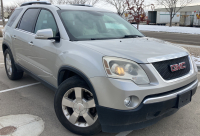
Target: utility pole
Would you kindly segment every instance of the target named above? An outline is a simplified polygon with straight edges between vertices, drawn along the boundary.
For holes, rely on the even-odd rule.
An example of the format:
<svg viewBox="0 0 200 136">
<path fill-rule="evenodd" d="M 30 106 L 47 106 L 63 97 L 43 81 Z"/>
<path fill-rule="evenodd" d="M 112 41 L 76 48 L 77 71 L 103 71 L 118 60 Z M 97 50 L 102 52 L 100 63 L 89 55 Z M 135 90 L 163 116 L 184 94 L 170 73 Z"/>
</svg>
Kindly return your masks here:
<svg viewBox="0 0 200 136">
<path fill-rule="evenodd" d="M 5 27 L 4 12 L 3 7 L 3 0 L 1 0 L 1 9 L 2 15 L 1 13 L 2 17 L 3 27 Z"/>
</svg>

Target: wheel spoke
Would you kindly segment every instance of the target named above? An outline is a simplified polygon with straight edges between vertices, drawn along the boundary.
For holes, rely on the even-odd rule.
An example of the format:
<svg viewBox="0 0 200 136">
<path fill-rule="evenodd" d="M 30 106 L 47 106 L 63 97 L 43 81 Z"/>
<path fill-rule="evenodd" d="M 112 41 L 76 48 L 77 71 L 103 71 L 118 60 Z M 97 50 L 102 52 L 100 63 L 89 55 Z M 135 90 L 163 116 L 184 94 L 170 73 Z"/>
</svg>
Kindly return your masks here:
<svg viewBox="0 0 200 136">
<path fill-rule="evenodd" d="M 73 124 L 75 124 L 79 116 L 76 112 L 72 112 L 74 113 L 70 116 L 69 121 Z"/>
<path fill-rule="evenodd" d="M 12 68 L 10 66 L 10 73 L 12 73 Z"/>
<path fill-rule="evenodd" d="M 75 88 L 74 91 L 75 89 L 75 93 L 76 99 L 79 98 L 83 99 L 82 98 L 82 89 L 80 88 Z"/>
<path fill-rule="evenodd" d="M 73 107 L 73 100 L 72 100 L 68 98 L 63 97 L 62 104 L 63 106 L 72 107 Z"/>
<path fill-rule="evenodd" d="M 6 58 L 6 63 L 8 66 L 9 63 L 8 58 Z"/>
<path fill-rule="evenodd" d="M 88 124 L 88 125 L 92 125 L 93 124 L 95 120 L 93 119 L 89 113 L 85 113 L 83 116 L 86 121 Z"/>
<path fill-rule="evenodd" d="M 93 98 L 92 100 L 88 101 L 87 100 L 88 108 L 94 108 L 95 107 L 95 103 Z"/>
<path fill-rule="evenodd" d="M 7 57 L 6 59 L 6 63 L 9 65 L 11 65 L 10 61 Z"/>
<path fill-rule="evenodd" d="M 10 68 L 10 66 L 8 65 L 6 65 L 8 71 Z"/>
</svg>

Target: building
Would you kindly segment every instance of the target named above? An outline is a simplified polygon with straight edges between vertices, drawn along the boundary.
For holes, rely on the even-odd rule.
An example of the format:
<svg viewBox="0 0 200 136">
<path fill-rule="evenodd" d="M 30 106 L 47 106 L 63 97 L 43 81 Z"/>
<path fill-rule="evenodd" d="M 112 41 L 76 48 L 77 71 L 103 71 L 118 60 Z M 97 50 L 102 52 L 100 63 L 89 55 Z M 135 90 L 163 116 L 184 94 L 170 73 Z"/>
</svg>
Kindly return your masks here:
<svg viewBox="0 0 200 136">
<path fill-rule="evenodd" d="M 196 5 L 194 6 L 187 6 L 179 10 L 179 12 L 178 9 L 181 7 L 177 7 L 177 10 L 178 12 L 176 14 L 172 20 L 172 24 L 176 25 L 185 26 L 193 26 L 194 20 L 194 16 L 195 18 L 194 14 L 197 13 L 199 13 L 200 9 L 200 5 Z M 165 25 L 170 23 L 170 13 L 164 8 L 157 8 L 159 9 L 155 9 L 155 11 L 149 11 L 148 14 L 148 18 L 149 24 Z"/>
<path fill-rule="evenodd" d="M 187 6 L 181 9 L 179 12 L 191 12 L 200 11 L 200 5 L 196 5 L 194 6 Z M 155 11 L 164 12 L 169 12 L 164 8 L 157 8 L 159 9 L 155 9 Z M 177 8 L 179 8 L 178 6 Z"/>
</svg>

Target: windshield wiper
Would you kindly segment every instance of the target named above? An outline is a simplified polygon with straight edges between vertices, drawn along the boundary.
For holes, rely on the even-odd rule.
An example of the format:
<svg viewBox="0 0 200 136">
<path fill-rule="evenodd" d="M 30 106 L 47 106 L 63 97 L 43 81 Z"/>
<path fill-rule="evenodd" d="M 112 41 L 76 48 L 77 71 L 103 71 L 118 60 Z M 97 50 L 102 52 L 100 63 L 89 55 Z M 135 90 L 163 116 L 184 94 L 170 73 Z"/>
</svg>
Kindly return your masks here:
<svg viewBox="0 0 200 136">
<path fill-rule="evenodd" d="M 115 39 L 128 38 L 133 38 L 142 37 L 144 36 L 136 35 L 125 35 L 124 37 L 112 38 L 98 38 L 84 39 L 81 40 L 102 40 Z"/>
<path fill-rule="evenodd" d="M 109 39 L 111 38 L 92 38 L 89 40 L 104 40 Z"/>
<path fill-rule="evenodd" d="M 126 35 L 122 38 L 133 38 L 142 37 L 144 36 L 136 35 Z"/>
</svg>

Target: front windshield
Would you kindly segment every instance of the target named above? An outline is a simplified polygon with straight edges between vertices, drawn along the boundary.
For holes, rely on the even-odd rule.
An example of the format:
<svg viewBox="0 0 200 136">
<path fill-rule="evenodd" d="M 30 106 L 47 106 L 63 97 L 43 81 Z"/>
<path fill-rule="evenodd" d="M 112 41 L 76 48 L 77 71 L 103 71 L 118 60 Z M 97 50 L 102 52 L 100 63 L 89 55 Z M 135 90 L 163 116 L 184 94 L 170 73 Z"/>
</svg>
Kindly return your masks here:
<svg viewBox="0 0 200 136">
<path fill-rule="evenodd" d="M 89 11 L 82 11 L 64 10 L 60 10 L 62 11 L 58 11 L 58 12 L 65 27 L 67 31 L 71 41 L 89 40 L 108 39 L 133 38 L 131 37 L 136 36 L 142 37 L 145 36 L 141 33 L 133 26 L 118 15 L 114 13 L 105 12 Z"/>
</svg>

